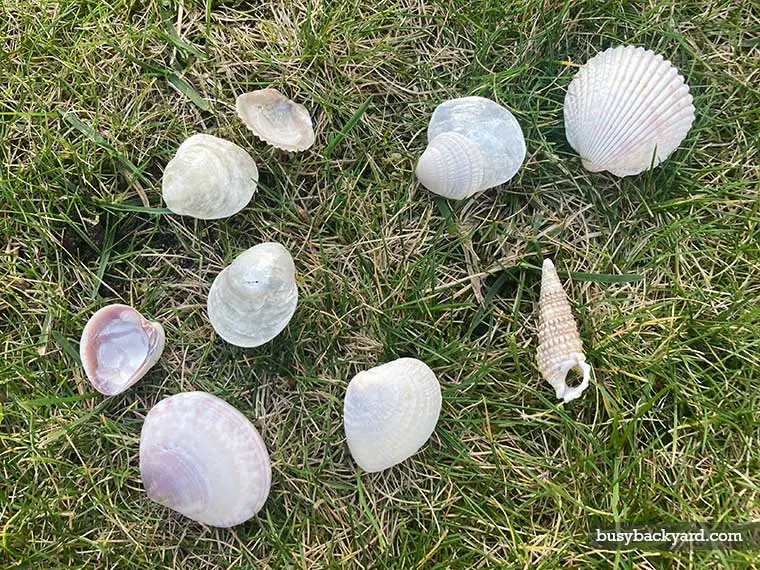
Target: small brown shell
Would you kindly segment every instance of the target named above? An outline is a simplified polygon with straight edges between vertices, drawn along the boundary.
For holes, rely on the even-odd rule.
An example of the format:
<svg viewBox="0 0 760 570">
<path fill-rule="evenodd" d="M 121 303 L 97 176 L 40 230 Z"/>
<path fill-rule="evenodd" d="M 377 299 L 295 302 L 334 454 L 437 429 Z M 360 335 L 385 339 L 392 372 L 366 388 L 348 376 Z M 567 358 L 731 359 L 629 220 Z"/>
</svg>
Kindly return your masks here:
<svg viewBox="0 0 760 570">
<path fill-rule="evenodd" d="M 591 367 L 586 363 L 581 339 L 564 290 L 551 260 L 547 259 L 543 261 L 541 289 L 539 305 L 539 321 L 537 359 L 538 368 L 545 380 L 555 388 L 557 398 L 568 402 L 579 397 L 588 386 Z M 582 377 L 582 382 L 577 387 L 569 387 L 565 381 L 570 370 L 576 370 Z"/>
</svg>

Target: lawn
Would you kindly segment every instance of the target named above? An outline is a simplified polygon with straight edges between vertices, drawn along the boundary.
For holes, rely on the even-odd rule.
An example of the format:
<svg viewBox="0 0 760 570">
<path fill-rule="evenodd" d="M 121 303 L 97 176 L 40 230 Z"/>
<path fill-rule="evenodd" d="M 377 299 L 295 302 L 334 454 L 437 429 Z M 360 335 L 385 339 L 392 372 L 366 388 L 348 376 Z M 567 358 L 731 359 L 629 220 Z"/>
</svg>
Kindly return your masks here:
<svg viewBox="0 0 760 570">
<path fill-rule="evenodd" d="M 0 7 L 0 135 L 2 158 L 0 177 L 0 567 L 37 569 L 524 568 L 551 569 L 752 568 L 759 551 L 605 552 L 589 545 L 586 533 L 594 522 L 760 521 L 760 194 L 758 190 L 760 11 L 748 1 L 594 2 L 423 0 L 230 2 L 8 1 Z M 139 430 L 149 409 L 164 396 L 201 389 L 226 399 L 253 421 L 268 446 L 273 466 L 272 492 L 259 515 L 230 531 L 201 526 L 155 504 L 143 492 L 138 463 Z M 696 122 L 680 148 L 659 168 L 627 179 L 586 171 L 564 137 L 563 96 L 578 66 L 604 48 L 627 43 L 651 48 L 674 62 L 692 87 Z M 418 356 L 434 370 L 442 385 L 443 408 L 436 432 L 420 454 L 379 475 L 360 472 L 349 455 L 341 423 L 346 383 L 359 371 L 402 356 Z M 522 126 L 528 147 L 525 165 L 509 183 L 458 203 L 435 197 L 414 180 L 414 164 L 426 146 L 426 124 L 438 103 L 467 94 L 492 98 L 511 110 Z M 205 302 L 213 278 L 244 249 L 270 239 L 286 245 L 295 260 L 300 297 L 295 317 L 275 340 L 257 349 L 238 349 L 217 337 L 207 319 Z M 171 214 L 161 201 L 161 172 L 181 142 L 196 131 L 222 136 L 246 148 L 259 165 L 260 188 L 247 208 L 226 220 L 200 221 Z M 165 355 L 146 377 L 126 393 L 109 399 L 93 391 L 78 361 L 78 341 L 89 315 L 111 301 L 131 304 L 167 329 Z M 593 373 L 591 386 L 580 399 L 564 405 L 538 374 L 535 358 L 540 265 L 545 256 L 554 259 L 573 305 Z M 306 153 L 286 154 L 255 139 L 235 117 L 235 95 L 272 85 L 307 106 L 314 119 L 318 142 Z"/>
</svg>

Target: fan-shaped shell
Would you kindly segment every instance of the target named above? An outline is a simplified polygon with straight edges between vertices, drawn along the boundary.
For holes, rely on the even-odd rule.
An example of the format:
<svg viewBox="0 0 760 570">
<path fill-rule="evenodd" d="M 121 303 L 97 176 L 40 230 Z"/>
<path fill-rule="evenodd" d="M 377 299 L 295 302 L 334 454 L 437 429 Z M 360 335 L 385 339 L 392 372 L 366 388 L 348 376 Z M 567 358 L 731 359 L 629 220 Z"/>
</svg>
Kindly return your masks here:
<svg viewBox="0 0 760 570">
<path fill-rule="evenodd" d="M 548 259 L 543 261 L 541 289 L 539 304 L 539 320 L 537 362 L 539 370 L 546 381 L 555 388 L 557 398 L 568 402 L 579 397 L 588 386 L 591 367 L 586 363 L 581 339 L 571 311 L 571 308 L 552 261 Z M 575 371 L 583 377 L 579 386 L 571 387 L 566 384 L 568 373 Z"/>
<path fill-rule="evenodd" d="M 314 144 L 315 136 L 310 115 L 305 107 L 292 101 L 273 88 L 268 88 L 262 90 L 246 93 L 239 96 L 236 101 L 236 109 L 239 117 L 246 126 L 255 136 L 277 148 L 290 152 L 306 150 Z"/>
<path fill-rule="evenodd" d="M 242 413 L 226 402 L 206 392 L 185 392 L 164 399 L 152 408 L 145 419 L 140 438 L 140 469 L 145 489 L 151 499 L 196 521 L 210 526 L 229 527 L 242 523 L 256 514 L 263 506 L 268 496 L 271 483 L 271 466 L 266 446 L 255 428 Z"/>
<path fill-rule="evenodd" d="M 142 378 L 161 356 L 165 342 L 164 330 L 159 323 L 146 320 L 132 307 L 121 304 L 112 304 L 100 309 L 89 319 L 82 333 L 80 344 L 80 358 L 86 374 L 95 389 L 106 395 L 116 395 L 126 390 Z"/>
<path fill-rule="evenodd" d="M 208 134 L 195 134 L 184 141 L 173 158 L 166 166 L 162 180 L 162 194 L 168 208 L 175 213 L 201 219 L 216 219 L 231 216 L 245 207 L 251 199 L 257 186 L 258 172 L 255 162 L 245 150 L 229 141 Z"/>
<path fill-rule="evenodd" d="M 508 181 L 516 174 L 524 160 L 526 152 L 524 136 L 516 119 L 507 109 L 488 99 L 472 96 L 445 101 L 435 109 L 427 132 L 429 144 L 419 160 L 416 169 L 416 176 L 427 189 L 446 198 L 461 199 Z"/>
<path fill-rule="evenodd" d="M 295 312 L 298 296 L 297 286 L 295 280 L 295 268 L 291 255 L 280 243 L 268 242 L 254 246 L 241 254 L 215 278 L 210 290 L 208 300 L 208 313 L 212 326 L 223 339 L 235 345 L 245 347 L 255 347 L 270 341 L 285 328 Z"/>
<path fill-rule="evenodd" d="M 676 68 L 661 56 L 639 47 L 623 46 L 608 49 L 590 59 L 580 70 L 569 85 L 564 104 L 564 118 L 567 141 L 580 154 L 584 167 L 593 172 L 606 170 L 617 176 L 635 175 L 661 163 L 681 144 L 690 129 L 694 119 L 694 109 L 689 88 Z"/>
<path fill-rule="evenodd" d="M 381 471 L 401 462 L 413 455 L 425 444 L 434 430 L 441 410 L 441 394 L 439 382 L 430 368 L 421 361 L 411 358 L 402 358 L 358 373 L 349 383 L 344 402 L 344 425 L 349 449 L 356 463 L 367 472 Z"/>
</svg>

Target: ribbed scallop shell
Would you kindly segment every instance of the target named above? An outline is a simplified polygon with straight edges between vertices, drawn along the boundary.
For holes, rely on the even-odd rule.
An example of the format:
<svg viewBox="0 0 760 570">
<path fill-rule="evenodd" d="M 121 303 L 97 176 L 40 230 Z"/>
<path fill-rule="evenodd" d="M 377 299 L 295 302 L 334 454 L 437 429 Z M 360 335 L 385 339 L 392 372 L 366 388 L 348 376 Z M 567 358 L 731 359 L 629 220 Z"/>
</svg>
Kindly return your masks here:
<svg viewBox="0 0 760 570">
<path fill-rule="evenodd" d="M 236 109 L 239 117 L 249 130 L 256 136 L 265 142 L 285 151 L 304 151 L 314 144 L 315 136 L 310 115 L 305 107 L 292 101 L 273 88 L 268 88 L 262 90 L 250 92 L 239 96 L 236 100 Z"/>
<path fill-rule="evenodd" d="M 217 219 L 231 216 L 245 207 L 251 199 L 257 186 L 258 172 L 255 162 L 245 150 L 229 141 L 208 134 L 195 134 L 183 142 L 173 159 L 166 166 L 162 180 L 162 191 L 164 200 L 168 208 L 175 213 L 201 219 Z"/>
<path fill-rule="evenodd" d="M 579 154 L 585 167 L 594 172 L 606 170 L 617 176 L 635 175 L 661 163 L 681 144 L 690 129 L 694 119 L 694 109 L 689 88 L 676 68 L 660 55 L 640 47 L 623 46 L 608 49 L 590 59 L 580 70 L 569 85 L 564 104 L 564 118 L 567 141 Z"/>
<path fill-rule="evenodd" d="M 142 378 L 161 356 L 165 342 L 165 335 L 161 324 L 146 320 L 132 307 L 120 304 L 112 304 L 98 310 L 88 321 L 82 333 L 80 344 L 80 358 L 86 374 L 95 389 L 106 395 L 116 395 L 126 390 Z"/>
<path fill-rule="evenodd" d="M 464 97 L 444 102 L 435 109 L 427 133 L 429 144 L 419 160 L 416 169 L 416 176 L 427 189 L 448 199 L 462 199 L 484 190 L 504 183 L 516 174 L 524 160 L 526 152 L 525 140 L 518 122 L 509 111 L 491 100 L 480 97 Z"/>
<path fill-rule="evenodd" d="M 210 290 L 208 300 L 208 313 L 211 324 L 221 337 L 232 344 L 243 347 L 255 347 L 270 341 L 285 328 L 295 312 L 298 298 L 294 262 L 289 252 L 280 243 L 269 242 L 255 245 L 241 254 L 215 278 Z"/>
<path fill-rule="evenodd" d="M 145 419 L 140 438 L 140 469 L 145 489 L 151 499 L 196 521 L 210 526 L 229 527 L 242 523 L 256 514 L 263 506 L 268 496 L 271 483 L 271 466 L 266 446 L 255 428 L 242 413 L 221 399 L 204 392 L 185 392 L 164 399 L 152 408 Z"/>
<path fill-rule="evenodd" d="M 539 370 L 545 380 L 555 388 L 557 398 L 568 402 L 579 397 L 588 386 L 591 367 L 586 363 L 581 339 L 565 293 L 551 260 L 547 259 L 543 263 L 541 289 L 539 305 L 539 320 L 537 362 Z M 571 370 L 582 376 L 582 381 L 578 386 L 569 387 L 566 382 L 567 377 Z"/>
<path fill-rule="evenodd" d="M 421 361 L 411 358 L 402 358 L 358 373 L 349 383 L 344 402 L 344 426 L 350 451 L 357 464 L 367 472 L 381 471 L 401 462 L 413 455 L 425 444 L 434 430 L 441 410 L 441 394 L 439 382 L 430 368 Z"/>
</svg>

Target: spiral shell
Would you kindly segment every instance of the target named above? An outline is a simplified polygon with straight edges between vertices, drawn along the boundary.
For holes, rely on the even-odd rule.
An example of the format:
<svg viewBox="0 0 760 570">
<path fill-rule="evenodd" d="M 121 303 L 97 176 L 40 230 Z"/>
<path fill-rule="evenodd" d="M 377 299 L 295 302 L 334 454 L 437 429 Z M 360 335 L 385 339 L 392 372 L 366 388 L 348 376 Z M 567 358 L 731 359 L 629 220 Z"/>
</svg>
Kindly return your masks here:
<svg viewBox="0 0 760 570">
<path fill-rule="evenodd" d="M 146 320 L 132 307 L 120 304 L 113 304 L 102 308 L 89 319 L 82 333 L 80 344 L 80 358 L 86 374 L 95 389 L 106 395 L 116 395 L 126 390 L 142 378 L 159 359 L 164 348 L 165 338 L 163 327 L 159 323 Z"/>
<path fill-rule="evenodd" d="M 314 144 L 315 136 L 310 115 L 305 107 L 292 101 L 273 88 L 269 88 L 247 93 L 238 96 L 236 102 L 236 109 L 239 117 L 249 130 L 256 136 L 265 142 L 282 150 L 291 152 L 306 150 Z"/>
<path fill-rule="evenodd" d="M 258 172 L 255 162 L 247 152 L 232 142 L 207 134 L 195 134 L 184 141 L 164 170 L 162 181 L 162 194 L 168 208 L 174 213 L 201 219 L 216 219 L 231 216 L 245 207 L 251 199 L 257 186 Z"/>
<path fill-rule="evenodd" d="M 426 364 L 414 358 L 402 358 L 358 373 L 349 383 L 344 402 L 344 427 L 350 452 L 358 465 L 367 472 L 378 472 L 397 464 L 412 456 L 425 444 L 433 432 L 441 410 L 441 390 L 436 376 Z"/>
<path fill-rule="evenodd" d="M 147 415 L 141 432 L 139 454 L 141 475 L 146 492 L 153 501 L 170 508 L 197 522 L 216 527 L 230 527 L 248 520 L 262 508 L 269 494 L 271 482 L 271 466 L 266 446 L 255 428 L 242 413 L 226 402 L 206 392 L 185 392 L 166 398 L 154 406 Z"/>
<path fill-rule="evenodd" d="M 593 172 L 606 170 L 619 177 L 638 174 L 664 161 L 684 140 L 694 120 L 694 108 L 688 86 L 676 68 L 661 56 L 640 47 L 622 46 L 608 49 L 590 59 L 580 70 L 569 85 L 564 104 L 564 118 L 567 141 L 580 154 L 584 167 Z"/>
<path fill-rule="evenodd" d="M 462 199 L 508 181 L 516 174 L 524 160 L 526 152 L 525 140 L 518 122 L 507 109 L 488 99 L 472 96 L 445 101 L 435 109 L 427 132 L 429 144 L 419 160 L 416 169 L 416 177 L 429 190 L 448 199 Z"/>
<path fill-rule="evenodd" d="M 241 254 L 215 278 L 210 290 L 208 300 L 208 313 L 211 324 L 221 337 L 232 344 L 243 347 L 255 347 L 270 341 L 285 328 L 295 312 L 298 296 L 293 259 L 287 250 L 279 243 L 269 242 L 254 246 Z"/>
<path fill-rule="evenodd" d="M 568 402 L 579 397 L 588 386 L 591 368 L 586 362 L 581 339 L 565 293 L 551 260 L 547 259 L 543 261 L 541 290 L 539 304 L 539 320 L 537 362 L 539 370 L 545 380 L 555 388 L 557 398 Z M 575 387 L 569 387 L 565 381 L 571 369 L 577 371 L 582 377 L 581 383 Z"/>
</svg>

